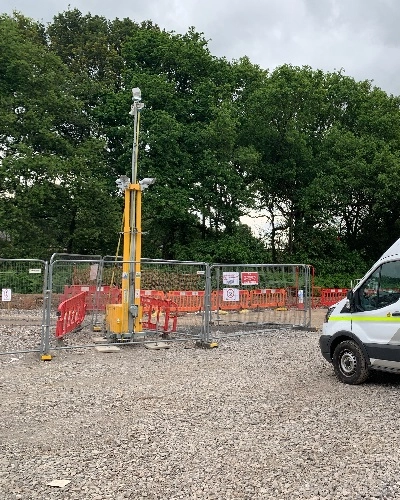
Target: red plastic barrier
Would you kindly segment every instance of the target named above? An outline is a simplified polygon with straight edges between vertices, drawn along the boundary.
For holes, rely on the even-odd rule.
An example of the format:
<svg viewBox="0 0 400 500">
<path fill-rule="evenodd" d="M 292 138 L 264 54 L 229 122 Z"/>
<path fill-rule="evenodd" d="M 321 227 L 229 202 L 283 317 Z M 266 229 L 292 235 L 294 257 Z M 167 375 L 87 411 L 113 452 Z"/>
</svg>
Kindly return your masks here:
<svg viewBox="0 0 400 500">
<path fill-rule="evenodd" d="M 334 304 L 347 296 L 348 289 L 322 289 L 321 292 L 320 304 L 323 306 L 328 307 L 332 306 Z"/>
<path fill-rule="evenodd" d="M 105 311 L 106 305 L 108 304 L 121 303 L 121 290 L 116 287 L 106 286 L 108 285 L 102 286 L 98 289 L 96 285 L 73 285 L 64 287 L 64 293 L 60 300 L 63 301 L 76 295 L 82 292 L 87 292 L 86 302 L 88 311 L 98 310 L 99 311 Z"/>
<path fill-rule="evenodd" d="M 143 309 L 142 322 L 143 329 L 156 330 L 159 328 L 162 333 L 168 333 L 175 332 L 177 328 L 177 323 L 178 309 L 177 304 L 170 300 L 157 299 L 155 298 L 141 296 L 141 304 Z M 162 319 L 162 314 L 165 317 Z M 156 316 L 153 318 L 153 314 Z"/>
<path fill-rule="evenodd" d="M 268 308 L 281 307 L 285 306 L 287 293 L 285 289 L 281 288 L 282 289 L 256 289 L 250 291 L 250 309 L 264 308 Z"/>
<path fill-rule="evenodd" d="M 84 291 L 62 302 L 58 307 L 58 318 L 56 326 L 56 337 L 59 338 L 65 335 L 81 325 L 85 317 L 87 309 L 87 303 L 86 301 L 88 292 Z"/>
<path fill-rule="evenodd" d="M 180 312 L 196 312 L 201 311 L 204 307 L 204 301 L 205 291 L 171 291 L 166 294 L 166 298 L 176 303 L 177 307 Z"/>
</svg>

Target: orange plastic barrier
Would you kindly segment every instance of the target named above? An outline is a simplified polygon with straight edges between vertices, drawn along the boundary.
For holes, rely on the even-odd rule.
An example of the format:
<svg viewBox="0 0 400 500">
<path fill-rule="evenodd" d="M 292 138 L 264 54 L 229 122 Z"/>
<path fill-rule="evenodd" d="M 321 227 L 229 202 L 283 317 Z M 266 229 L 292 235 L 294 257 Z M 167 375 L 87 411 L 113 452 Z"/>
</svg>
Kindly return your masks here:
<svg viewBox="0 0 400 500">
<path fill-rule="evenodd" d="M 299 303 L 298 290 L 295 286 L 294 287 L 271 289 L 239 290 L 239 301 L 223 301 L 223 290 L 211 292 L 211 309 L 233 310 L 281 307 L 302 307 Z M 118 287 L 102 286 L 98 291 L 96 285 L 73 285 L 65 287 L 61 302 L 83 292 L 87 292 L 86 303 L 88 311 L 98 310 L 103 312 L 107 304 L 121 303 L 121 291 Z M 172 300 L 176 305 L 178 312 L 198 312 L 204 309 L 205 291 L 170 291 L 166 293 L 160 290 L 142 290 L 140 293 L 141 298 L 151 298 L 163 300 Z M 311 306 L 314 308 L 319 307 L 329 307 L 346 296 L 348 289 L 322 289 L 318 287 L 313 287 L 312 300 Z"/>
<path fill-rule="evenodd" d="M 223 291 L 221 290 L 219 291 L 213 291 L 211 294 L 211 310 L 238 310 L 245 309 L 249 308 L 250 304 L 250 292 L 247 290 L 239 290 L 239 301 L 223 301 Z"/>
<path fill-rule="evenodd" d="M 56 326 L 56 338 L 62 337 L 81 325 L 85 317 L 87 309 L 87 303 L 86 301 L 88 292 L 84 291 L 62 302 L 58 307 L 58 318 Z"/>
<path fill-rule="evenodd" d="M 177 327 L 177 321 L 178 311 L 177 304 L 170 300 L 151 298 L 153 297 L 147 297 L 141 296 L 141 304 L 143 309 L 142 322 L 143 328 L 153 330 L 161 329 L 162 333 L 168 333 L 175 332 Z M 161 317 L 159 316 L 164 315 L 163 322 Z M 153 319 L 153 313 L 155 317 Z"/>
<path fill-rule="evenodd" d="M 250 291 L 250 309 L 267 308 L 282 307 L 286 305 L 286 300 L 287 294 L 286 290 L 281 288 L 282 289 L 256 289 Z"/>
<path fill-rule="evenodd" d="M 321 295 L 322 287 L 312 287 L 312 299 L 311 297 L 312 302 L 311 307 L 313 308 L 317 308 L 322 306 L 321 301 Z"/>
<path fill-rule="evenodd" d="M 164 299 L 165 297 L 165 295 L 163 291 L 157 290 L 140 290 L 140 296 L 143 297 L 150 297 L 160 299 Z"/>
<path fill-rule="evenodd" d="M 322 306 L 329 307 L 347 296 L 348 289 L 322 289 L 321 292 L 320 303 Z"/>
<path fill-rule="evenodd" d="M 166 298 L 176 303 L 177 307 L 180 312 L 197 312 L 201 311 L 204 307 L 204 301 L 205 291 L 171 291 L 166 294 Z"/>
<path fill-rule="evenodd" d="M 88 311 L 98 310 L 99 311 L 104 311 L 107 304 L 121 303 L 121 291 L 118 287 L 105 286 L 101 286 L 98 290 L 96 285 L 72 285 L 70 286 L 65 286 L 63 295 L 60 301 L 63 301 L 76 295 L 82 292 L 87 292 L 86 302 Z"/>
</svg>

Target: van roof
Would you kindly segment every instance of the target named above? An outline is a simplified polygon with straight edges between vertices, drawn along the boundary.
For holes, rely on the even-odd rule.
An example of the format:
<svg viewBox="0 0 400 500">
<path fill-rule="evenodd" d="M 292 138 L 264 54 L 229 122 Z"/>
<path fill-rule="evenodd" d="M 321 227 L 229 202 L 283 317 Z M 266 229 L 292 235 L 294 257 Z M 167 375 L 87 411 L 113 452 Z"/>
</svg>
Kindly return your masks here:
<svg viewBox="0 0 400 500">
<path fill-rule="evenodd" d="M 358 282 L 353 289 L 354 290 L 358 289 L 371 274 L 373 270 L 374 270 L 384 261 L 393 257 L 400 256 L 400 237 L 393 245 L 386 250 L 383 254 L 368 271 Z"/>
<path fill-rule="evenodd" d="M 400 237 L 390 248 L 386 250 L 379 260 L 380 261 L 389 257 L 395 256 L 400 254 Z"/>
</svg>

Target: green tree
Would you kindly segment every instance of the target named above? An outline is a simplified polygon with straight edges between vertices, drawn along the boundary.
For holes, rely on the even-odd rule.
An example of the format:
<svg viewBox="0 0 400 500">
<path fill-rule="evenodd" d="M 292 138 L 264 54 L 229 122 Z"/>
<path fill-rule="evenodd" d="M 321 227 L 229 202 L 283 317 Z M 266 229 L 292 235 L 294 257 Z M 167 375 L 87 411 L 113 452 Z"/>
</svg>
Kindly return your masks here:
<svg viewBox="0 0 400 500">
<path fill-rule="evenodd" d="M 94 239 L 88 230 L 92 220 L 89 214 L 83 215 L 84 207 L 93 207 L 94 194 L 99 197 L 97 220 L 105 219 L 113 227 L 120 227 L 114 221 L 110 221 L 111 214 L 117 215 L 109 194 L 116 190 L 108 181 L 106 164 L 104 156 L 104 139 L 91 136 L 91 118 L 86 114 L 81 102 L 73 92 L 75 85 L 73 76 L 59 58 L 49 50 L 41 26 L 17 14 L 12 17 L 4 16 L 0 18 L 1 51 L 0 58 L 0 67 L 6 69 L 0 74 L 1 104 L 1 114 L 4 118 L 0 140 L 2 155 L 0 170 L 0 211 L 4 216 L 1 230 L 4 236 L 2 242 L 4 255 L 16 257 L 48 257 L 49 252 L 62 251 L 91 250 L 91 247 L 107 249 L 111 238 L 99 234 Z M 84 239 L 80 227 L 86 227 Z"/>
</svg>

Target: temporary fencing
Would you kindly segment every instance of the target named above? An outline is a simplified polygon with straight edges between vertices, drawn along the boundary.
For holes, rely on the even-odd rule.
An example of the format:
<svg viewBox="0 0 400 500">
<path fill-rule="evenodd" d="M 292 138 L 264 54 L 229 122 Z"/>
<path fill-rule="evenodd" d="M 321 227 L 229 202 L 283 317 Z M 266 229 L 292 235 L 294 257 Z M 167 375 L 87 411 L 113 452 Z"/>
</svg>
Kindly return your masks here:
<svg viewBox="0 0 400 500">
<path fill-rule="evenodd" d="M 110 342 L 105 333 L 105 310 L 108 305 L 117 305 L 122 303 L 123 280 L 128 279 L 134 286 L 134 297 L 140 297 L 139 315 L 143 332 L 137 331 L 132 337 L 133 342 L 147 342 L 161 336 L 169 341 L 198 340 L 208 343 L 216 339 L 282 326 L 310 326 L 311 292 L 310 267 L 302 264 L 296 265 L 245 264 L 239 265 L 209 265 L 205 263 L 142 259 L 139 267 L 130 262 L 125 264 L 121 258 L 62 254 L 53 254 L 49 266 L 46 262 L 31 260 L 0 260 L 0 277 L 4 296 L 1 304 L 0 319 L 6 315 L 19 316 L 18 291 L 38 292 L 29 296 L 29 300 L 34 303 L 38 332 L 34 345 L 18 345 L 19 350 L 34 350 L 46 353 L 54 349 L 64 349 L 93 346 L 96 335 Z M 321 290 L 321 301 L 333 300 L 332 290 L 327 294 Z M 23 276 L 25 289 L 12 281 Z M 127 265 L 136 273 L 126 273 Z M 10 289 L 12 298 L 6 303 Z M 21 310 L 21 318 L 27 314 Z M 5 350 L 0 344 L 0 353 Z"/>
<path fill-rule="evenodd" d="M 309 327 L 311 323 L 311 266 L 296 264 L 273 265 L 269 264 L 244 264 L 240 265 L 211 265 L 210 270 L 211 303 L 209 327 L 207 331 L 207 341 L 234 335 L 241 335 L 251 332 L 264 330 L 272 327 L 286 326 Z"/>
<path fill-rule="evenodd" d="M 169 329 L 174 330 L 168 338 L 177 340 L 188 339 L 201 339 L 205 328 L 205 304 L 204 300 L 206 288 L 207 264 L 200 262 L 168 261 L 159 260 L 143 259 L 141 263 L 141 286 L 143 290 L 157 290 L 163 292 L 166 302 L 169 306 Z M 168 309 L 165 313 L 164 322 L 167 322 Z M 154 298 L 158 295 L 153 293 Z"/>
<path fill-rule="evenodd" d="M 97 284 L 101 261 L 101 256 L 95 256 L 64 254 L 53 254 L 50 260 L 48 286 L 47 294 L 49 298 L 46 319 L 45 351 L 47 352 L 53 349 L 67 348 L 73 345 L 87 345 L 92 343 L 92 328 L 94 315 L 98 308 L 102 308 L 101 297 L 97 290 Z"/>
<path fill-rule="evenodd" d="M 0 285 L 1 291 L 0 314 L 0 354 L 13 353 L 40 352 L 43 348 L 45 332 L 44 328 L 46 304 L 46 290 L 48 271 L 48 266 L 46 262 L 36 259 L 0 259 Z M 25 332 L 25 327 L 29 327 L 29 335 Z"/>
<path fill-rule="evenodd" d="M 187 338 L 201 338 L 204 329 L 205 315 L 205 297 L 207 269 L 207 264 L 199 262 L 171 261 L 148 259 L 142 259 L 140 265 L 140 289 L 134 291 L 141 296 L 140 304 L 142 309 L 142 325 L 145 335 L 161 334 L 170 333 L 169 340 L 181 340 Z M 123 279 L 127 279 L 123 272 L 124 264 L 136 264 L 131 262 L 127 263 L 112 256 L 103 258 L 101 286 L 106 286 L 111 283 L 121 289 Z M 103 320 L 102 314 L 96 319 L 100 324 Z"/>
<path fill-rule="evenodd" d="M 36 309 L 43 304 L 43 293 L 46 287 L 48 267 L 45 261 L 34 259 L 0 259 L 0 286 L 2 293 L 2 299 L 0 305 L 0 317 L 12 316 L 17 312 Z"/>
<path fill-rule="evenodd" d="M 223 290 L 211 292 L 211 310 L 224 310 L 228 311 L 246 309 L 273 308 L 286 306 L 293 303 L 288 300 L 289 295 L 287 290 L 283 289 L 256 289 L 251 291 L 243 290 L 239 291 L 239 301 L 223 300 Z M 105 305 L 109 303 L 121 303 L 121 289 L 114 287 L 102 286 L 98 289 L 94 286 L 88 286 L 75 285 L 71 286 L 66 286 L 63 294 L 60 300 L 65 300 L 78 294 L 86 291 L 85 299 L 88 312 L 94 310 L 101 311 L 105 311 Z M 164 293 L 162 290 L 140 290 L 140 295 L 143 299 L 150 298 L 173 301 L 178 312 L 183 313 L 189 313 L 200 312 L 204 309 L 205 297 L 205 291 L 181 291 L 175 290 Z"/>
</svg>

